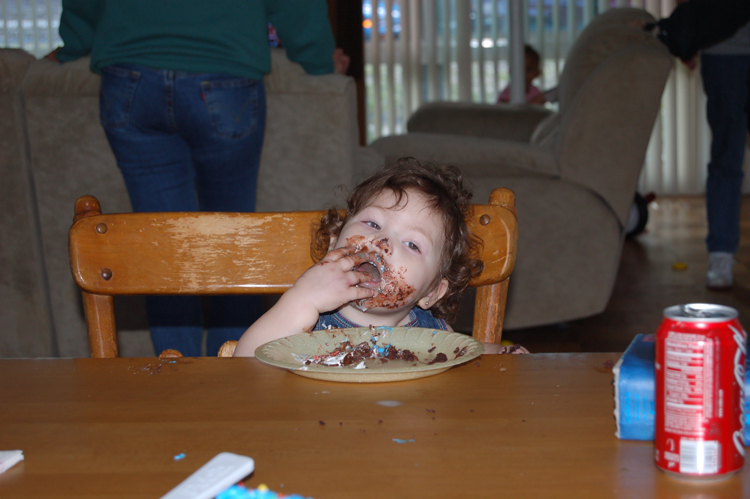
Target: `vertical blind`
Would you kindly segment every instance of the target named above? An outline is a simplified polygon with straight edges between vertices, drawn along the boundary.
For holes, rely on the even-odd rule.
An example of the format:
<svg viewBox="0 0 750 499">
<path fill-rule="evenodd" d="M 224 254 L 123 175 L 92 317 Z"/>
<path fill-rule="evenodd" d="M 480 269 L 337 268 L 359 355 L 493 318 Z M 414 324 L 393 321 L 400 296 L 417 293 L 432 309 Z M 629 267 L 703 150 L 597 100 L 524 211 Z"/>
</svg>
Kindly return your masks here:
<svg viewBox="0 0 750 499">
<path fill-rule="evenodd" d="M 58 32 L 60 15 L 62 10 L 62 0 L 0 0 L 0 46 L 23 49 L 38 57 L 43 56 L 61 43 Z"/>
</svg>

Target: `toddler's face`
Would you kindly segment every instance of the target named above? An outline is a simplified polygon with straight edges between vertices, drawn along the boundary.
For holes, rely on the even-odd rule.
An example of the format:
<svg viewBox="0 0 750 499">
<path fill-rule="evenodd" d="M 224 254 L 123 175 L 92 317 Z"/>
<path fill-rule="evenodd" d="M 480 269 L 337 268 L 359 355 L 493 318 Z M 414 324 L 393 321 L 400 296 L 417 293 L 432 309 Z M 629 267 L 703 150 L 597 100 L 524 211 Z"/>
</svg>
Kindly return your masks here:
<svg viewBox="0 0 750 499">
<path fill-rule="evenodd" d="M 447 282 L 443 280 L 435 286 L 435 280 L 439 273 L 444 242 L 444 232 L 440 217 L 428 206 L 424 195 L 416 191 L 408 191 L 397 207 L 395 195 L 390 191 L 384 191 L 360 212 L 350 218 L 344 226 L 333 248 L 353 246 L 357 251 L 373 251 L 379 258 L 371 265 L 365 264 L 358 269 L 370 273 L 373 279 L 360 285 L 379 290 L 379 294 L 372 298 L 358 301 L 353 305 L 360 310 L 375 313 L 390 313 L 397 310 L 410 309 L 422 298 L 429 295 L 428 299 L 432 304 L 441 297 L 447 288 Z"/>
<path fill-rule="evenodd" d="M 533 83 L 531 82 L 541 74 L 539 65 L 539 61 L 535 58 L 527 55 L 525 58 L 525 82 L 527 87 Z"/>
</svg>

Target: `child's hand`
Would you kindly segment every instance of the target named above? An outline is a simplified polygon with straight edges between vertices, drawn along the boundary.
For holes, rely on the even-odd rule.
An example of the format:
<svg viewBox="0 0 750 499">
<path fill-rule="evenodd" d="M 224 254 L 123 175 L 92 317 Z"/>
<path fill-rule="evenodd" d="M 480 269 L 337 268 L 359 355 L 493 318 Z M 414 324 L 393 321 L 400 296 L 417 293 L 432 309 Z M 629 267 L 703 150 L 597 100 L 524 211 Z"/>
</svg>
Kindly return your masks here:
<svg viewBox="0 0 750 499">
<path fill-rule="evenodd" d="M 57 47 L 52 51 L 44 56 L 44 59 L 46 59 L 50 60 L 54 62 L 59 62 L 59 61 L 57 57 L 57 53 L 61 47 Z"/>
<path fill-rule="evenodd" d="M 503 345 L 492 343 L 484 342 L 485 349 L 483 354 L 529 354 L 530 352 L 525 348 L 518 344 L 510 345 Z"/>
<path fill-rule="evenodd" d="M 364 287 L 358 287 L 359 284 L 370 281 L 371 275 L 364 272 L 359 272 L 353 269 L 364 263 L 376 261 L 376 254 L 369 252 L 363 252 L 355 253 L 356 248 L 351 246 L 335 249 L 328 253 L 322 260 L 306 271 L 286 294 L 295 299 L 311 305 L 319 314 L 336 309 L 352 301 L 374 297 L 378 291 Z"/>
<path fill-rule="evenodd" d="M 362 283 L 372 284 L 372 274 L 352 270 L 364 263 L 376 261 L 376 254 L 368 252 L 358 252 L 355 247 L 345 247 L 331 251 L 319 262 L 304 273 L 297 281 L 294 286 L 284 293 L 276 304 L 250 327 L 240 339 L 234 352 L 234 356 L 253 356 L 256 348 L 265 343 L 286 336 L 312 330 L 321 313 L 332 311 L 352 301 L 375 296 L 378 290 L 356 286 Z"/>
<path fill-rule="evenodd" d="M 336 48 L 333 53 L 334 69 L 334 73 L 345 75 L 349 67 L 350 63 L 350 57 L 344 53 L 343 49 L 339 48 Z"/>
</svg>

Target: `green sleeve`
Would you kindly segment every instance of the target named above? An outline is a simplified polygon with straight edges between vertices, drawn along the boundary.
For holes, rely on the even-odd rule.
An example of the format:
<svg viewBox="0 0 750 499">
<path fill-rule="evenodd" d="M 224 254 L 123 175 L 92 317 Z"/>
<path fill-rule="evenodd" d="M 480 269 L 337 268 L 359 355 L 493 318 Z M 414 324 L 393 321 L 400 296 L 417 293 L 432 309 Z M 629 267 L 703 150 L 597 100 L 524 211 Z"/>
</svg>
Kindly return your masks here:
<svg viewBox="0 0 750 499">
<path fill-rule="evenodd" d="M 57 57 L 60 62 L 74 60 L 91 53 L 98 19 L 103 6 L 103 0 L 63 0 L 62 4 L 63 8 L 59 28 L 59 35 L 63 42 L 63 46 L 58 50 Z"/>
<path fill-rule="evenodd" d="M 328 16 L 326 0 L 267 0 L 266 3 L 269 20 L 274 27 L 283 45 L 286 49 L 289 59 L 298 63 L 310 74 L 322 74 L 334 72 L 333 55 L 335 44 Z"/>
</svg>

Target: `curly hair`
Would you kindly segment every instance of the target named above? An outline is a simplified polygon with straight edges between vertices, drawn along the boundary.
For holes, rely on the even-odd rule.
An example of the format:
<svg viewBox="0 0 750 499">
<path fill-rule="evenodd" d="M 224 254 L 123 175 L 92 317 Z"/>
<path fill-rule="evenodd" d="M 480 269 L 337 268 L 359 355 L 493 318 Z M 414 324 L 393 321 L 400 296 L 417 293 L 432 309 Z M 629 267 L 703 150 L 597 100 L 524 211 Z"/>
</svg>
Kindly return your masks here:
<svg viewBox="0 0 750 499">
<path fill-rule="evenodd" d="M 347 206 L 344 216 L 337 209 L 330 209 L 314 229 L 310 254 L 316 262 L 322 259 L 329 250 L 331 241 L 337 239 L 343 227 L 350 218 L 364 209 L 385 189 L 394 193 L 397 206 L 408 190 L 414 190 L 421 193 L 427 198 L 430 208 L 441 217 L 444 224 L 444 246 L 441 253 L 441 267 L 433 285 L 444 279 L 449 283 L 445 295 L 431 307 L 434 317 L 445 319 L 448 323 L 456 319 L 461 292 L 467 287 L 470 280 L 483 272 L 483 262 L 477 258 L 483 242 L 469 230 L 467 221 L 471 214 L 471 204 L 472 192 L 464 185 L 462 173 L 457 167 L 422 164 L 414 158 L 405 157 L 385 166 L 354 188 L 347 198 Z"/>
</svg>

